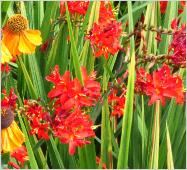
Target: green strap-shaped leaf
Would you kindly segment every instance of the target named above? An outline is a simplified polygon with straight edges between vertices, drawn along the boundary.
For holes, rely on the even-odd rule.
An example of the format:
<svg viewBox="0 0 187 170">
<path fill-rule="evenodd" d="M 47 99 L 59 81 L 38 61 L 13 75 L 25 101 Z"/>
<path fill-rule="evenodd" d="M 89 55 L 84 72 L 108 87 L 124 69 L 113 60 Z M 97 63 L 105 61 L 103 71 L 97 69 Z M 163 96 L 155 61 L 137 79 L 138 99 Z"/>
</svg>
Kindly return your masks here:
<svg viewBox="0 0 187 170">
<path fill-rule="evenodd" d="M 73 33 L 72 26 L 70 19 L 70 16 L 67 4 L 67 2 L 65 2 L 66 12 L 67 21 L 68 25 L 69 32 L 71 45 L 71 49 L 73 60 L 73 62 L 75 70 L 76 77 L 79 79 L 82 84 L 83 84 L 83 81 L 81 72 L 80 65 L 79 61 L 78 54 L 76 47 L 76 43 L 75 42 Z"/>
<path fill-rule="evenodd" d="M 123 120 L 122 127 L 122 131 L 120 145 L 119 153 L 118 157 L 117 168 L 128 168 L 128 164 L 129 146 L 131 130 L 133 115 L 133 109 L 134 91 L 135 72 L 135 50 L 134 52 L 135 46 L 134 42 L 134 38 L 133 35 L 130 39 L 130 57 L 131 61 L 129 67 L 129 74 L 128 79 L 127 90 L 125 106 Z M 129 28 L 129 33 L 133 31 L 133 25 L 132 6 L 131 1 L 128 1 L 127 4 L 128 4 Z"/>
<path fill-rule="evenodd" d="M 25 136 L 25 142 L 27 149 L 29 158 L 29 162 L 32 169 L 38 169 L 38 167 L 33 151 L 31 145 L 29 141 L 29 138 L 25 127 L 21 116 L 18 112 L 19 123 L 20 122 L 22 130 Z"/>
</svg>

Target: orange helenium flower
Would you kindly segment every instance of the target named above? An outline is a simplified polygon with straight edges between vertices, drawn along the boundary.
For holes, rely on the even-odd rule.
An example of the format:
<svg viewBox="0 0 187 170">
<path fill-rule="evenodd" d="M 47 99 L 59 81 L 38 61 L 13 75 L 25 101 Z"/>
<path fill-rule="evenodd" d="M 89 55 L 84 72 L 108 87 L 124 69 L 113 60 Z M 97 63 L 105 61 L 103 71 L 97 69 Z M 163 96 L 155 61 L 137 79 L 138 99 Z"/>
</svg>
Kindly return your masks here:
<svg viewBox="0 0 187 170">
<path fill-rule="evenodd" d="M 2 40 L 13 56 L 14 57 L 15 57 L 21 54 L 21 53 L 30 54 L 34 52 L 36 47 L 42 43 L 41 32 L 38 30 L 34 30 L 28 29 L 28 22 L 26 18 L 19 14 L 16 14 L 11 17 L 8 20 L 4 28 L 3 29 L 3 38 Z"/>
</svg>

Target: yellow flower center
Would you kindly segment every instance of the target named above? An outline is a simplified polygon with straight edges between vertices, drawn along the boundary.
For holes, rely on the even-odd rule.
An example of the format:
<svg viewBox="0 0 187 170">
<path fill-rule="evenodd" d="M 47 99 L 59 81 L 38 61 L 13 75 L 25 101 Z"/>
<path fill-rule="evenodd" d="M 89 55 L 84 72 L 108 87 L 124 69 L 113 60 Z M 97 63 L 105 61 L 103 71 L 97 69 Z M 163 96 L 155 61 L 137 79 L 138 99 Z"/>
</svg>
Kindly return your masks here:
<svg viewBox="0 0 187 170">
<path fill-rule="evenodd" d="M 17 15 L 14 15 L 8 19 L 7 25 L 8 29 L 14 33 L 19 33 L 24 30 L 26 30 L 28 26 L 28 22 L 26 18 L 19 14 L 15 14 Z"/>
</svg>

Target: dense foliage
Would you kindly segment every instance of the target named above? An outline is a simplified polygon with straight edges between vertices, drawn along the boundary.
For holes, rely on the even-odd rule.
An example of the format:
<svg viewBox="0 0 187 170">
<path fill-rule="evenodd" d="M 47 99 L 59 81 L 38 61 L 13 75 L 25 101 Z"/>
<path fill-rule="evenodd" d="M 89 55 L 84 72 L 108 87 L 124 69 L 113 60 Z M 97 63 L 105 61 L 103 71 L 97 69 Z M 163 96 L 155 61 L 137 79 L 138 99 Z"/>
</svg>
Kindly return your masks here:
<svg viewBox="0 0 187 170">
<path fill-rule="evenodd" d="M 106 1 L 68 1 L 2 1 L 1 6 L 2 25 L 1 52 L 1 146 L 2 168 L 48 169 L 79 168 L 93 169 L 98 168 L 109 169 L 128 168 L 148 168 L 152 169 L 165 168 L 172 169 L 186 167 L 186 126 L 185 103 L 186 85 L 185 81 L 186 69 L 186 3 L 182 1 L 145 2 L 137 1 Z"/>
</svg>

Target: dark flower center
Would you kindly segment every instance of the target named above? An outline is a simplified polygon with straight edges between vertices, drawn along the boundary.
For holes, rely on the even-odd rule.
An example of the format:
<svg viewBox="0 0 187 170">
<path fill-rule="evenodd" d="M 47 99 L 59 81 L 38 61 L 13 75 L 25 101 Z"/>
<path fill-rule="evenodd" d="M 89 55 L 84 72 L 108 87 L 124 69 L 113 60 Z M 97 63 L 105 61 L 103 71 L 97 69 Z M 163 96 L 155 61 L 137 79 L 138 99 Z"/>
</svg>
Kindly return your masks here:
<svg viewBox="0 0 187 170">
<path fill-rule="evenodd" d="M 13 121 L 14 119 L 14 114 L 10 108 L 6 109 L 8 108 L 4 109 L 6 108 L 2 108 L 1 113 L 2 111 L 1 118 L 1 129 L 4 129 L 9 127 Z"/>
<path fill-rule="evenodd" d="M 28 26 L 28 22 L 26 18 L 19 14 L 15 14 L 17 15 L 12 15 L 14 16 L 10 17 L 7 23 L 7 25 L 8 29 L 14 33 L 19 33 L 24 30 L 26 30 Z"/>
</svg>

